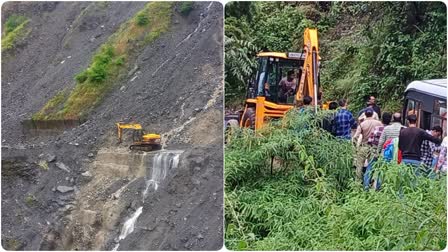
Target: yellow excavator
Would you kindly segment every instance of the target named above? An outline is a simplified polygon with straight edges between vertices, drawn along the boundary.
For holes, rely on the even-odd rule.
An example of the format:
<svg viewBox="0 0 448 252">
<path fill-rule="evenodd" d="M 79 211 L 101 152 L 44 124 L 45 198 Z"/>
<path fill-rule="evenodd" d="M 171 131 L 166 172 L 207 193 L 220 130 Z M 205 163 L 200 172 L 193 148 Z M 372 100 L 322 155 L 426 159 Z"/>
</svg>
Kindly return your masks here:
<svg viewBox="0 0 448 252">
<path fill-rule="evenodd" d="M 137 123 L 116 123 L 118 131 L 118 143 L 122 142 L 123 129 L 129 129 L 133 130 L 133 143 L 129 146 L 130 150 L 139 150 L 146 151 L 161 150 L 161 136 L 158 134 L 149 133 L 145 133 L 141 125 Z"/>
<path fill-rule="evenodd" d="M 309 96 L 313 99 L 312 103 L 316 109 L 319 105 L 325 109 L 328 104 L 321 104 L 321 94 L 319 84 L 319 68 L 320 62 L 317 29 L 312 29 L 306 28 L 304 32 L 304 41 L 303 52 L 291 52 L 287 53 L 275 52 L 261 52 L 257 54 L 258 65 L 257 74 L 249 84 L 244 109 L 238 117 L 240 127 L 247 127 L 257 130 L 261 128 L 267 119 L 283 118 L 287 111 L 296 106 L 298 106 L 302 103 L 305 96 Z M 282 93 L 279 84 L 286 73 L 294 73 L 296 86 L 294 90 L 286 94 Z"/>
</svg>

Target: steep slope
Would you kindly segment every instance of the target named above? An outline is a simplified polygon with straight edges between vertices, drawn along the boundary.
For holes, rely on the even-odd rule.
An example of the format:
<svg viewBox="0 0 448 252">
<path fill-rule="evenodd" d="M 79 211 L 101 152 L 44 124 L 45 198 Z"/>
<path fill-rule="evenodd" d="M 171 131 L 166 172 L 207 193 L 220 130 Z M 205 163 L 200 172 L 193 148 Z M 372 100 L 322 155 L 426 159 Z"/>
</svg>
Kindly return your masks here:
<svg viewBox="0 0 448 252">
<path fill-rule="evenodd" d="M 8 16 L 8 10 L 12 10 L 11 14 L 20 14 L 31 17 L 30 26 L 31 32 L 25 43 L 12 53 L 3 53 L 2 58 L 2 117 L 2 131 L 9 134 L 2 134 L 7 143 L 18 143 L 17 136 L 22 142 L 25 137 L 20 135 L 19 121 L 28 119 L 52 97 L 64 88 L 72 88 L 74 84 L 73 77 L 87 66 L 94 52 L 119 28 L 120 24 L 127 20 L 143 7 L 144 3 L 117 2 L 113 3 L 97 3 L 79 2 L 55 3 L 7 3 L 3 5 L 4 16 Z"/>
<path fill-rule="evenodd" d="M 8 169 L 2 169 L 2 246 L 8 249 L 112 249 L 127 217 L 136 210 L 145 179 L 152 168 L 149 161 L 141 173 L 130 172 L 117 176 L 113 171 L 122 167 L 113 163 L 111 169 L 96 169 L 102 161 L 101 153 L 111 152 L 116 156 L 122 155 L 130 160 L 129 167 L 137 167 L 136 161 L 142 154 L 128 152 L 125 144 L 117 147 L 115 122 L 132 120 L 140 123 L 148 129 L 162 134 L 166 149 L 183 149 L 177 169 L 170 171 L 158 190 L 150 193 L 143 205 L 144 210 L 138 219 L 133 233 L 121 241 L 118 249 L 219 249 L 222 245 L 222 15 L 221 3 L 196 2 L 190 14 L 183 16 L 174 11 L 169 31 L 143 49 L 128 67 L 128 72 L 87 118 L 86 122 L 79 126 L 60 130 L 58 134 L 27 134 L 21 126 L 21 122 L 30 118 L 52 97 L 64 88 L 73 88 L 75 74 L 86 68 L 93 54 L 117 28 L 142 8 L 145 3 L 117 2 L 105 3 L 65 2 L 61 3 L 9 3 L 3 5 L 2 14 L 19 13 L 30 18 L 31 33 L 24 44 L 2 55 L 2 165 Z M 76 240 L 79 230 L 74 220 L 80 216 L 88 219 L 89 214 L 99 212 L 110 204 L 112 196 L 120 190 L 126 191 L 116 205 L 116 219 L 101 215 L 100 221 L 86 222 L 91 231 L 81 230 L 82 236 L 92 231 L 102 233 L 103 241 Z M 151 232 L 146 228 L 149 222 L 161 227 L 166 223 L 171 223 L 167 228 Z M 88 199 L 83 197 L 102 188 L 105 194 L 96 194 Z M 97 202 L 87 209 L 84 202 Z"/>
</svg>

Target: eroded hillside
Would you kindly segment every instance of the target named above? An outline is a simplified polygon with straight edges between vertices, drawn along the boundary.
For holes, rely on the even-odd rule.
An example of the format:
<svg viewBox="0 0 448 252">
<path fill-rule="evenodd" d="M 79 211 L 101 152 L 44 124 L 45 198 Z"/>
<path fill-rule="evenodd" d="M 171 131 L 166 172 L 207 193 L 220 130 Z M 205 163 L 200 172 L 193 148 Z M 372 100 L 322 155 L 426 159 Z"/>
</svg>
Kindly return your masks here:
<svg viewBox="0 0 448 252">
<path fill-rule="evenodd" d="M 119 67 L 101 98 L 79 118 L 79 124 L 59 123 L 41 118 L 39 130 L 28 122 L 61 92 L 71 93 L 79 83 L 75 76 L 92 66 L 95 54 L 132 20 L 139 20 L 138 14 L 149 5 L 143 2 L 9 2 L 2 6 L 2 27 L 11 15 L 27 17 L 26 36 L 16 41 L 12 49 L 2 50 L 2 244 L 5 249 L 46 250 L 90 249 L 147 250 L 165 249 L 178 250 L 213 250 L 222 247 L 222 4 L 214 2 L 195 2 L 186 12 L 181 3 L 170 3 L 168 28 L 152 39 L 147 38 L 148 31 L 134 41 L 122 43 L 134 43 L 122 64 L 115 62 Z M 132 121 L 140 123 L 149 131 L 161 134 L 164 147 L 163 151 L 146 153 L 127 150 L 133 136 L 125 133 L 125 141 L 118 146 L 115 122 Z M 131 233 L 128 225 L 133 216 L 137 216 Z M 149 31 L 154 31 L 149 22 Z"/>
</svg>

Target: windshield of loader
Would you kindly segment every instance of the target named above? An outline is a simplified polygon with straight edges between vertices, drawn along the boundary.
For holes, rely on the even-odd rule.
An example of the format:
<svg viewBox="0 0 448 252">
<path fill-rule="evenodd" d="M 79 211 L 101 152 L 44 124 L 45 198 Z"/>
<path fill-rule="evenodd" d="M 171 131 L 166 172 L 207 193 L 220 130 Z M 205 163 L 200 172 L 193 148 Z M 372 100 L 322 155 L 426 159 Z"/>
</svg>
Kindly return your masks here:
<svg viewBox="0 0 448 252">
<path fill-rule="evenodd" d="M 302 73 L 303 60 L 268 57 L 260 57 L 258 60 L 258 67 L 259 65 L 257 80 L 257 95 L 266 97 L 267 101 L 284 104 L 293 104 L 297 86 Z"/>
</svg>

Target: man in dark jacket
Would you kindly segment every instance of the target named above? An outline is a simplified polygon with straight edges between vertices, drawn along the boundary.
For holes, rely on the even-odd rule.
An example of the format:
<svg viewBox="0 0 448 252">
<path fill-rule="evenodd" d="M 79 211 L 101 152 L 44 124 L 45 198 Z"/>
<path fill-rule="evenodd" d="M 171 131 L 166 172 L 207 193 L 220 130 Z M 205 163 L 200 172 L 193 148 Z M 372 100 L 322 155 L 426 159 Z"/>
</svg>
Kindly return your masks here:
<svg viewBox="0 0 448 252">
<path fill-rule="evenodd" d="M 376 98 L 373 96 L 369 96 L 369 98 L 366 105 L 367 105 L 367 107 L 361 110 L 358 114 L 358 118 L 364 113 L 366 109 L 370 108 L 374 110 L 375 114 L 376 112 L 378 116 L 378 119 L 381 119 L 381 112 L 380 107 L 376 105 Z"/>
<path fill-rule="evenodd" d="M 409 124 L 408 128 L 401 129 L 399 136 L 399 148 L 402 152 L 402 163 L 407 164 L 418 166 L 421 164 L 421 146 L 423 141 L 427 140 L 438 145 L 443 141 L 441 139 L 433 136 L 424 131 L 423 129 L 417 128 L 417 119 L 416 115 L 409 115 L 407 118 Z"/>
<path fill-rule="evenodd" d="M 369 105 L 373 105 L 372 108 L 378 115 L 380 120 L 381 118 L 381 112 L 380 107 L 376 105 L 376 100 L 374 96 L 370 96 L 369 99 L 368 103 Z"/>
</svg>

